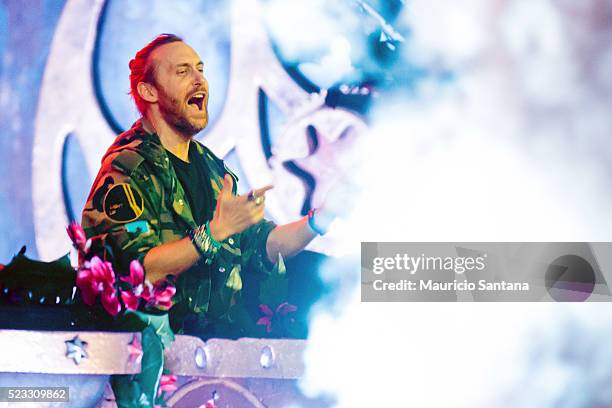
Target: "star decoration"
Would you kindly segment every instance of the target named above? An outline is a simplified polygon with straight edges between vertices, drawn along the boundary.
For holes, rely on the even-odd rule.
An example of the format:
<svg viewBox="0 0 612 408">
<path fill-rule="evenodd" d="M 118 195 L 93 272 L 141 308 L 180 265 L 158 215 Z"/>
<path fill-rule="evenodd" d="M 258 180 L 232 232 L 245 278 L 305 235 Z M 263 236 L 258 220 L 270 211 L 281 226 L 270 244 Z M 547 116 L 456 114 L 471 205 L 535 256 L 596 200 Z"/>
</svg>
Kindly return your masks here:
<svg viewBox="0 0 612 408">
<path fill-rule="evenodd" d="M 81 360 L 89 357 L 86 351 L 87 343 L 81 340 L 77 335 L 71 340 L 65 341 L 67 349 L 66 353 L 66 357 L 74 360 L 75 364 L 80 364 Z"/>
<path fill-rule="evenodd" d="M 132 340 L 128 345 L 129 360 L 128 360 L 130 364 L 140 364 L 142 359 L 143 353 L 141 344 L 139 339 L 137 335 L 135 334 Z"/>
<path fill-rule="evenodd" d="M 310 198 L 309 207 L 318 207 L 325 201 L 325 207 L 332 207 L 330 200 L 326 198 L 330 191 L 342 188 L 351 189 L 348 176 L 359 161 L 360 151 L 359 136 L 365 132 L 366 127 L 364 123 L 357 115 L 341 110 L 320 109 L 291 124 L 281 135 L 280 139 L 275 142 L 272 148 L 274 158 L 283 163 L 292 162 L 311 176 L 314 183 L 314 192 L 306 191 L 306 201 Z M 342 202 L 335 205 L 346 206 L 346 200 L 336 200 Z M 343 198 L 347 196 L 340 194 Z"/>
</svg>

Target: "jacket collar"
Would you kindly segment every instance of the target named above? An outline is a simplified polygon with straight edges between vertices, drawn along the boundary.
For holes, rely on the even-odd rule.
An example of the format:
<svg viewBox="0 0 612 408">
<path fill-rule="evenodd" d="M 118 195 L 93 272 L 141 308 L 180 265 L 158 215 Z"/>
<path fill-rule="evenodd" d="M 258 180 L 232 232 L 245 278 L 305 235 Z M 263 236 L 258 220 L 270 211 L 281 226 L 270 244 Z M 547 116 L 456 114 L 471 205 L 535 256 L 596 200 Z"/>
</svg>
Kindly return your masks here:
<svg viewBox="0 0 612 408">
<path fill-rule="evenodd" d="M 175 170 L 171 163 L 166 150 L 161 143 L 159 136 L 155 133 L 150 133 L 145 130 L 141 120 L 137 120 L 129 130 L 119 135 L 115 141 L 107 151 L 105 157 L 111 154 L 127 150 L 133 151 L 139 154 L 156 174 L 164 190 L 170 194 L 164 194 L 166 208 L 171 208 L 176 215 L 184 220 L 186 224 L 193 228 L 196 224 L 187 200 L 185 192 L 177 177 Z"/>
</svg>

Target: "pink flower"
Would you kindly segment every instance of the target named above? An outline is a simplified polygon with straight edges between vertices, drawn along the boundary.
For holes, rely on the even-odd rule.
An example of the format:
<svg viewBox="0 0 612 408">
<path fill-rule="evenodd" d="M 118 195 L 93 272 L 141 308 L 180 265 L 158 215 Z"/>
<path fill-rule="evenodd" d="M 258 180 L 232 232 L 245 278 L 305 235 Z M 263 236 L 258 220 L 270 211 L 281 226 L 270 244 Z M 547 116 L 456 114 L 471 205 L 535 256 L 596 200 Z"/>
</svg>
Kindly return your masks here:
<svg viewBox="0 0 612 408">
<path fill-rule="evenodd" d="M 133 289 L 121 292 L 122 299 L 127 309 L 134 310 L 138 309 L 140 299 L 144 300 L 146 308 L 156 307 L 163 309 L 169 309 L 172 305 L 172 298 L 176 292 L 176 288 L 167 284 L 167 282 L 162 280 L 153 285 L 149 281 L 144 279 L 144 270 L 138 261 L 132 261 L 130 265 L 130 275 L 125 277 L 120 277 L 121 280 L 131 285 Z"/>
<path fill-rule="evenodd" d="M 144 290 L 144 271 L 141 265 L 138 261 L 135 260 L 130 263 L 130 275 L 126 277 L 120 277 L 120 280 L 130 284 L 133 288 L 131 290 L 121 291 L 121 297 L 127 309 L 132 310 L 137 310 L 139 305 L 139 301 Z"/>
<path fill-rule="evenodd" d="M 264 317 L 259 318 L 256 324 L 259 325 L 265 325 L 268 333 L 272 332 L 271 331 L 272 318 L 274 315 L 274 313 L 267 304 L 261 304 L 260 303 L 259 308 L 264 315 Z"/>
<path fill-rule="evenodd" d="M 172 298 L 176 292 L 176 287 L 167 285 L 169 286 L 164 287 L 157 285 L 155 285 L 152 298 L 154 306 L 164 309 L 168 309 L 172 307 Z"/>
<path fill-rule="evenodd" d="M 216 408 L 216 406 L 213 399 L 206 401 L 205 405 L 201 405 L 200 407 L 197 408 Z"/>
<path fill-rule="evenodd" d="M 119 279 L 130 284 L 134 287 L 142 284 L 144 280 L 144 271 L 142 266 L 137 260 L 133 260 L 130 264 L 130 276 L 123 276 Z"/>
<path fill-rule="evenodd" d="M 126 291 L 122 291 L 120 292 L 121 298 L 127 310 L 136 310 L 138 309 L 139 301 L 139 297 L 135 295 L 134 295 L 133 291 L 130 290 Z"/>
<path fill-rule="evenodd" d="M 297 311 L 297 306 L 287 303 L 289 302 L 284 302 L 277 307 L 276 312 L 282 316 L 285 316 L 290 313 Z"/>
<path fill-rule="evenodd" d="M 287 314 L 295 312 L 298 308 L 296 306 L 288 303 L 289 302 L 284 302 L 279 305 L 274 312 L 270 308 L 267 304 L 260 304 L 259 307 L 264 316 L 259 319 L 256 324 L 266 326 L 267 333 L 270 333 L 272 329 L 272 322 L 275 316 L 286 316 Z"/>
<path fill-rule="evenodd" d="M 101 298 L 103 307 L 107 312 L 113 316 L 116 316 L 121 310 L 121 305 L 119 301 L 114 287 L 106 288 L 102 293 L 102 297 Z"/>
<path fill-rule="evenodd" d="M 69 224 L 66 230 L 70 239 L 73 243 L 74 247 L 82 254 L 87 254 L 91 246 L 91 240 L 87 239 L 84 231 L 81 225 L 74 221 Z"/>
<path fill-rule="evenodd" d="M 177 388 L 176 384 L 177 380 L 177 376 L 175 375 L 162 375 L 160 380 L 160 384 L 158 392 L 158 397 L 160 396 L 162 392 L 171 392 L 176 390 Z"/>
<path fill-rule="evenodd" d="M 168 285 L 164 282 L 159 282 L 155 285 L 150 284 L 147 280 L 142 295 L 142 297 L 146 303 L 147 308 L 155 307 L 163 309 L 169 309 L 172 305 L 172 298 L 176 292 L 176 287 Z"/>
<path fill-rule="evenodd" d="M 76 284 L 81 292 L 83 300 L 87 305 L 93 305 L 100 294 L 102 305 L 107 312 L 113 316 L 117 315 L 121 311 L 121 306 L 117 297 L 115 287 L 115 276 L 111 263 L 102 261 L 99 257 L 95 256 L 89 261 L 84 263 L 83 268 L 80 269 L 77 274 Z"/>
</svg>

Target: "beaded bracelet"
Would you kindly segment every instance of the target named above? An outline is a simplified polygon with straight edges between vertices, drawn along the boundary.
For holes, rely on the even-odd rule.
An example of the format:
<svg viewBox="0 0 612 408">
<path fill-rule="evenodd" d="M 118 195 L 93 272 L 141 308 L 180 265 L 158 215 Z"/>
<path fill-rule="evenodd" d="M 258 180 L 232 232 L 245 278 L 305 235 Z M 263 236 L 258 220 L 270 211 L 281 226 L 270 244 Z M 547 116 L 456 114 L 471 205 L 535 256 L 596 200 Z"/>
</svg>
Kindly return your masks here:
<svg viewBox="0 0 612 408">
<path fill-rule="evenodd" d="M 210 233 L 209 221 L 206 224 L 198 226 L 189 231 L 189 235 L 192 242 L 204 260 L 205 264 L 211 264 L 221 245 L 221 243 L 213 238 Z"/>
</svg>

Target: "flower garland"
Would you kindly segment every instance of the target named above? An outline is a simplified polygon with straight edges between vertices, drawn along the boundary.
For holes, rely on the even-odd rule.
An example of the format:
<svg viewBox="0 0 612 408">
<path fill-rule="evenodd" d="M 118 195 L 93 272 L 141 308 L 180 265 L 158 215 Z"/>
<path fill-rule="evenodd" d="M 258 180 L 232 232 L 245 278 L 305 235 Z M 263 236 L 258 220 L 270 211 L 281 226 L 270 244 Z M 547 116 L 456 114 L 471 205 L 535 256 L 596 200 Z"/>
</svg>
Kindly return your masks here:
<svg viewBox="0 0 612 408">
<path fill-rule="evenodd" d="M 122 285 L 117 281 L 112 264 L 91 253 L 91 239 L 87 239 L 83 229 L 78 223 L 74 222 L 67 227 L 68 234 L 79 254 L 79 265 L 77 274 L 76 285 L 80 291 L 85 304 L 92 307 L 99 297 L 102 305 L 106 312 L 112 316 L 116 316 L 123 310 L 143 310 L 147 311 L 152 309 L 167 310 L 172 306 L 172 299 L 177 289 L 165 280 L 159 281 L 154 284 L 144 279 L 144 271 L 142 265 L 134 259 L 130 264 L 129 276 L 120 276 L 119 280 L 128 285 Z"/>
<path fill-rule="evenodd" d="M 91 307 L 95 306 L 98 300 L 104 311 L 114 318 L 119 326 L 142 331 L 142 343 L 136 338 L 127 346 L 131 362 L 141 362 L 142 372 L 135 376 L 116 376 L 111 380 L 118 405 L 124 407 L 165 407 L 165 396 L 167 392 L 175 391 L 177 379 L 175 375 L 163 374 L 163 349 L 174 339 L 168 324 L 160 323 L 159 313 L 168 311 L 172 305 L 172 299 L 177 289 L 166 280 L 161 280 L 153 284 L 145 279 L 144 269 L 138 261 L 134 260 L 129 264 L 129 274 L 121 276 L 117 279 L 112 263 L 94 254 L 92 242 L 86 235 L 80 223 L 72 222 L 66 229 L 79 258 L 76 277 L 76 284 L 84 304 Z M 104 254 L 112 252 L 104 250 Z M 164 330 L 160 330 L 160 326 L 164 326 Z"/>
</svg>

